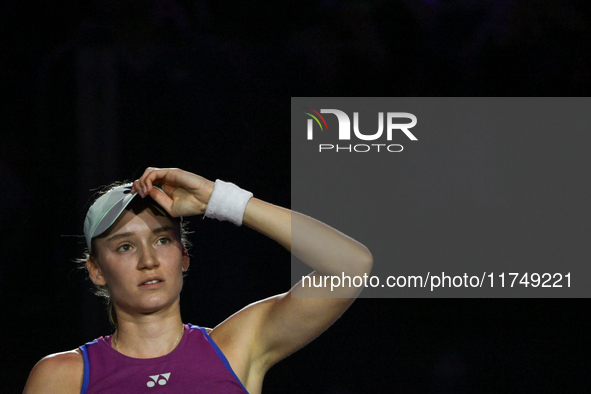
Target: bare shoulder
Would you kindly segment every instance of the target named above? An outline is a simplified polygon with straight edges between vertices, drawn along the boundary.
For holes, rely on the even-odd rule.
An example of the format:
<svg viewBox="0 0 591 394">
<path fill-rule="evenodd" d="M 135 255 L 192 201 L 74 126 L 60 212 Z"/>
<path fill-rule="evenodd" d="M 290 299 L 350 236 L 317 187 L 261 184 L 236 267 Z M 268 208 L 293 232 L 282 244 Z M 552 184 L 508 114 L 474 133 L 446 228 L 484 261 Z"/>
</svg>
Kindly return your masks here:
<svg viewBox="0 0 591 394">
<path fill-rule="evenodd" d="M 80 393 L 83 378 L 84 368 L 84 364 L 83 357 L 79 349 L 53 354 L 46 357 L 41 360 L 35 365 L 30 374 L 24 390 L 24 394 L 41 393 Z"/>
</svg>

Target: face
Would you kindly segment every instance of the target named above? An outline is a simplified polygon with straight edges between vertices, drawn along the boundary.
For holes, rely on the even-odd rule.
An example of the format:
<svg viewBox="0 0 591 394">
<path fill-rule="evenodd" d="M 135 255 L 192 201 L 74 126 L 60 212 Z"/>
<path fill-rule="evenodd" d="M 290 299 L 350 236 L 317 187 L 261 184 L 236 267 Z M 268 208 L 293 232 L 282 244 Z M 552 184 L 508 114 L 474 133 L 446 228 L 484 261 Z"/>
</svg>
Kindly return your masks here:
<svg viewBox="0 0 591 394">
<path fill-rule="evenodd" d="M 133 314 L 148 314 L 178 307 L 178 301 L 183 282 L 182 273 L 189 265 L 188 254 L 181 242 L 178 227 L 171 219 L 149 206 L 140 211 L 126 210 L 109 230 L 106 234 L 94 240 L 93 248 L 96 248 L 95 257 L 90 259 L 87 265 L 91 280 L 98 285 L 108 286 L 112 301 L 119 313 Z"/>
</svg>

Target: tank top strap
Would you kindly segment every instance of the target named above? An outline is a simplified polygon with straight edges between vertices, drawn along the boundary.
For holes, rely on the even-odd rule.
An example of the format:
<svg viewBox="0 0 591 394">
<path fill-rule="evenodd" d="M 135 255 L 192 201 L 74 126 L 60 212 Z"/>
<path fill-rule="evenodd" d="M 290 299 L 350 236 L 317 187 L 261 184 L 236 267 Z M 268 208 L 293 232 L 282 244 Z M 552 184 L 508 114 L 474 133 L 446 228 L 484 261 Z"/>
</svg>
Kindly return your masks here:
<svg viewBox="0 0 591 394">
<path fill-rule="evenodd" d="M 206 328 L 193 325 L 189 324 L 190 328 L 200 329 L 224 365 L 244 390 L 246 392 L 247 392 L 246 388 L 245 388 L 240 380 L 233 370 L 228 361 L 226 357 L 221 350 L 213 340 L 208 333 Z"/>
</svg>

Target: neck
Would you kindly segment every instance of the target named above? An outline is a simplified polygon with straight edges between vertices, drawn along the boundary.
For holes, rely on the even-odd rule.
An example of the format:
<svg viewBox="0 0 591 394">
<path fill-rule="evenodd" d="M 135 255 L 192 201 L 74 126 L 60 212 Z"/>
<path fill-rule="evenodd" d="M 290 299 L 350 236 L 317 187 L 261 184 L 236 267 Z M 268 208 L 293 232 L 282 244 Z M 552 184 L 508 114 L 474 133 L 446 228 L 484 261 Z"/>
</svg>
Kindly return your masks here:
<svg viewBox="0 0 591 394">
<path fill-rule="evenodd" d="M 118 316 L 118 327 L 111 339 L 111 346 L 116 350 L 125 355 L 135 358 L 153 358 L 163 356 L 169 353 L 175 349 L 180 341 L 184 332 L 184 327 L 179 313 L 175 315 L 166 317 L 145 315 L 143 319 L 129 319 L 125 316 Z"/>
</svg>

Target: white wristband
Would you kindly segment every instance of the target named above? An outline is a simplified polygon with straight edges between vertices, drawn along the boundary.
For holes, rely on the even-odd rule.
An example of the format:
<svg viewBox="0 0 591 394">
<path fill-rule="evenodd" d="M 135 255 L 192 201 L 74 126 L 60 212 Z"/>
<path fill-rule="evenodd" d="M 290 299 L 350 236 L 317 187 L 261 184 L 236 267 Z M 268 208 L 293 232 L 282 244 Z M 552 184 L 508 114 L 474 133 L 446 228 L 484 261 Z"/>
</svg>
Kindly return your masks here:
<svg viewBox="0 0 591 394">
<path fill-rule="evenodd" d="M 252 193 L 242 189 L 232 183 L 225 182 L 218 179 L 216 181 L 205 212 L 204 217 L 214 218 L 223 221 L 229 221 L 239 226 L 241 225 L 248 200 L 253 197 Z"/>
</svg>

